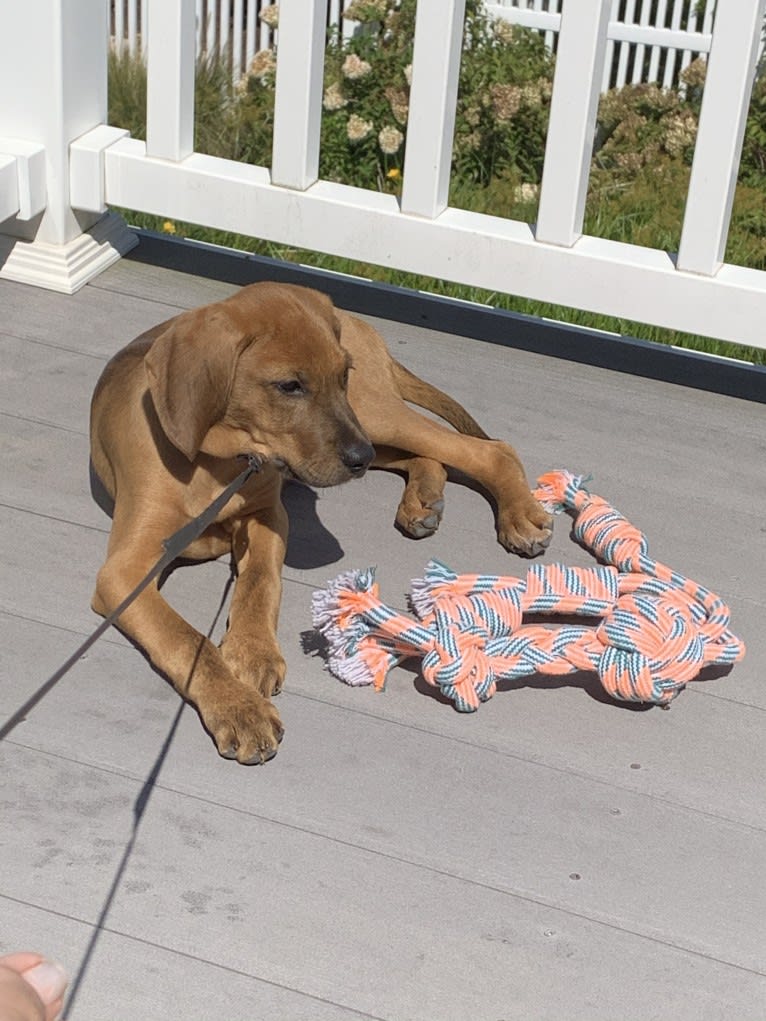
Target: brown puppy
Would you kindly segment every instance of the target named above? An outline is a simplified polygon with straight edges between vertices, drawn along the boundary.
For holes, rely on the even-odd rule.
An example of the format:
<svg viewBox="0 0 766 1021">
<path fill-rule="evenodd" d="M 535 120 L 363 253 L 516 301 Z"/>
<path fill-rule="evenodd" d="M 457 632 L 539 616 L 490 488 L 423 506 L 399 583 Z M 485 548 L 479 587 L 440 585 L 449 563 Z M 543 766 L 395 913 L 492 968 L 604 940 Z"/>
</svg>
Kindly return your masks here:
<svg viewBox="0 0 766 1021">
<path fill-rule="evenodd" d="M 229 299 L 178 316 L 138 337 L 109 362 L 96 388 L 91 409 L 91 457 L 94 470 L 115 502 L 107 558 L 98 576 L 92 608 L 104 616 L 118 606 L 163 554 L 162 540 L 202 511 L 242 469 L 238 454 L 256 454 L 266 462 L 183 556 L 200 560 L 231 554 L 238 572 L 226 635 L 218 649 L 177 614 L 152 583 L 119 618 L 119 627 L 146 651 L 153 663 L 196 708 L 222 755 L 247 763 L 265 761 L 276 753 L 283 727 L 269 697 L 280 689 L 286 668 L 275 637 L 288 523 L 280 497 L 283 478 L 292 476 L 311 486 L 331 486 L 363 474 L 369 464 L 403 470 L 408 480 L 396 518 L 400 528 L 417 537 L 434 532 L 441 514 L 447 465 L 473 477 L 491 493 L 497 505 L 498 538 L 504 546 L 529 555 L 540 551 L 550 540 L 550 518 L 532 497 L 518 455 L 505 443 L 491 440 L 454 400 L 414 376 L 392 359 L 376 330 L 334 307 L 326 296 L 302 287 L 264 283 L 247 286 Z M 431 410 L 451 424 L 454 431 L 415 412 L 405 400 Z"/>
</svg>

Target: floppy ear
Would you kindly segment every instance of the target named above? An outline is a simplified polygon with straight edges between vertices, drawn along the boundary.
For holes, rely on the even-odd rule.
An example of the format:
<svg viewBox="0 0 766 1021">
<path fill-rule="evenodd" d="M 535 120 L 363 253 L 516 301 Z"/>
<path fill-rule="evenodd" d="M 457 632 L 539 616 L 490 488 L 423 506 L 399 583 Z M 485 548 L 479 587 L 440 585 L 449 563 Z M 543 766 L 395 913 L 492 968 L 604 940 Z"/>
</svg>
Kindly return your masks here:
<svg viewBox="0 0 766 1021">
<path fill-rule="evenodd" d="M 181 314 L 156 338 L 144 359 L 151 396 L 163 430 L 172 443 L 191 461 L 197 454 L 206 432 L 224 416 L 238 357 L 253 338 L 238 329 L 224 309 L 214 305 Z"/>
</svg>

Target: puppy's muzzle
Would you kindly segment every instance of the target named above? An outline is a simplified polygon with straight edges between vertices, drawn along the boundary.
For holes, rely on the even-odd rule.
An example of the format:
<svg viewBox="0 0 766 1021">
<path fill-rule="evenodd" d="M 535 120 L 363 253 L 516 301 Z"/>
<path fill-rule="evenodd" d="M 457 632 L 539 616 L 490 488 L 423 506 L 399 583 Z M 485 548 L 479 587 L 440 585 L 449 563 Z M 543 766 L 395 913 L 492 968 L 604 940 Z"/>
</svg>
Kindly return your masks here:
<svg viewBox="0 0 766 1021">
<path fill-rule="evenodd" d="M 365 472 L 371 463 L 375 455 L 374 449 L 369 442 L 361 440 L 343 447 L 341 453 L 341 461 L 353 477 L 361 477 Z"/>
</svg>

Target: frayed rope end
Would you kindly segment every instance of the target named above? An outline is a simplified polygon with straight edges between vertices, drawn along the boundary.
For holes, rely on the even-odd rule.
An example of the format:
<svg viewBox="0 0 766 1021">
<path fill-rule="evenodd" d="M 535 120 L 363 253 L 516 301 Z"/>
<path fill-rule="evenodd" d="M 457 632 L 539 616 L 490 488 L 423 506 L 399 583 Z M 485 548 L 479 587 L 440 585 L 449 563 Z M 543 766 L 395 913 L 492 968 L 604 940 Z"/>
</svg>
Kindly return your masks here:
<svg viewBox="0 0 766 1021">
<path fill-rule="evenodd" d="M 575 507 L 578 493 L 589 494 L 586 486 L 592 479 L 592 475 L 582 475 L 578 476 L 566 470 L 555 470 L 541 475 L 537 482 L 537 489 L 532 493 L 549 513 L 559 513 L 566 509 Z"/>
<path fill-rule="evenodd" d="M 367 594 L 377 597 L 377 586 L 374 566 L 366 569 L 343 572 L 312 595 L 312 617 L 314 626 L 324 637 L 328 645 L 327 667 L 332 673 L 347 684 L 354 686 L 374 684 L 378 687 L 378 673 L 368 661 L 368 657 L 379 658 L 374 649 L 367 650 L 368 654 L 361 654 L 361 644 L 370 630 L 361 613 L 360 596 Z"/>
<path fill-rule="evenodd" d="M 433 614 L 435 595 L 442 586 L 450 585 L 456 581 L 458 576 L 444 563 L 433 558 L 427 563 L 423 577 L 411 580 L 410 604 L 421 621 Z"/>
</svg>

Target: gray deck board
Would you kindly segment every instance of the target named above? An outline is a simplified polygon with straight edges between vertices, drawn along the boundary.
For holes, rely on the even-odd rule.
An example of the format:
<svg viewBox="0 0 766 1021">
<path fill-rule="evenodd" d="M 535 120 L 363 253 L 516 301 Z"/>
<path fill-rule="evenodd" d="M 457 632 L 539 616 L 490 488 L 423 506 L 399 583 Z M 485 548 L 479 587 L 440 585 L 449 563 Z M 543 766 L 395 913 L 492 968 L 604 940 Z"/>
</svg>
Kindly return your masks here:
<svg viewBox="0 0 766 1021">
<path fill-rule="evenodd" d="M 460 570 L 522 575 L 527 567 L 494 541 L 491 510 L 478 492 L 451 482 L 443 525 L 432 539 L 413 543 L 392 528 L 402 482 L 381 472 L 334 491 L 287 490 L 292 525 L 280 628 L 289 674 L 279 705 L 287 730 L 279 756 L 264 768 L 246 769 L 220 759 L 196 718 L 117 631 L 104 636 L 1 746 L 0 949 L 34 946 L 61 959 L 81 979 L 70 1019 L 270 1016 L 291 1019 L 565 1019 L 762 1019 L 766 1014 L 766 836 L 764 726 L 766 507 L 766 408 L 760 405 L 378 320 L 397 357 L 462 400 L 492 433 L 513 440 L 533 477 L 555 466 L 593 474 L 593 487 L 647 533 L 651 554 L 720 593 L 732 606 L 734 630 L 748 641 L 748 656 L 727 675 L 691 684 L 667 712 L 614 705 L 583 676 L 510 685 L 471 716 L 458 714 L 403 666 L 392 673 L 386 692 L 347 688 L 327 673 L 311 642 L 309 606 L 313 589 L 342 570 L 376 564 L 384 597 L 401 608 L 409 582 L 433 556 Z M 0 283 L 0 720 L 11 714 L 97 624 L 88 604 L 110 523 L 90 495 L 86 462 L 89 394 L 106 358 L 138 332 L 184 308 L 232 293 L 229 284 L 123 260 L 72 298 Z M 212 626 L 225 591 L 229 568 L 220 562 L 175 570 L 166 584 L 167 597 L 204 632 Z M 588 565 L 562 518 L 546 559 Z"/>
</svg>

